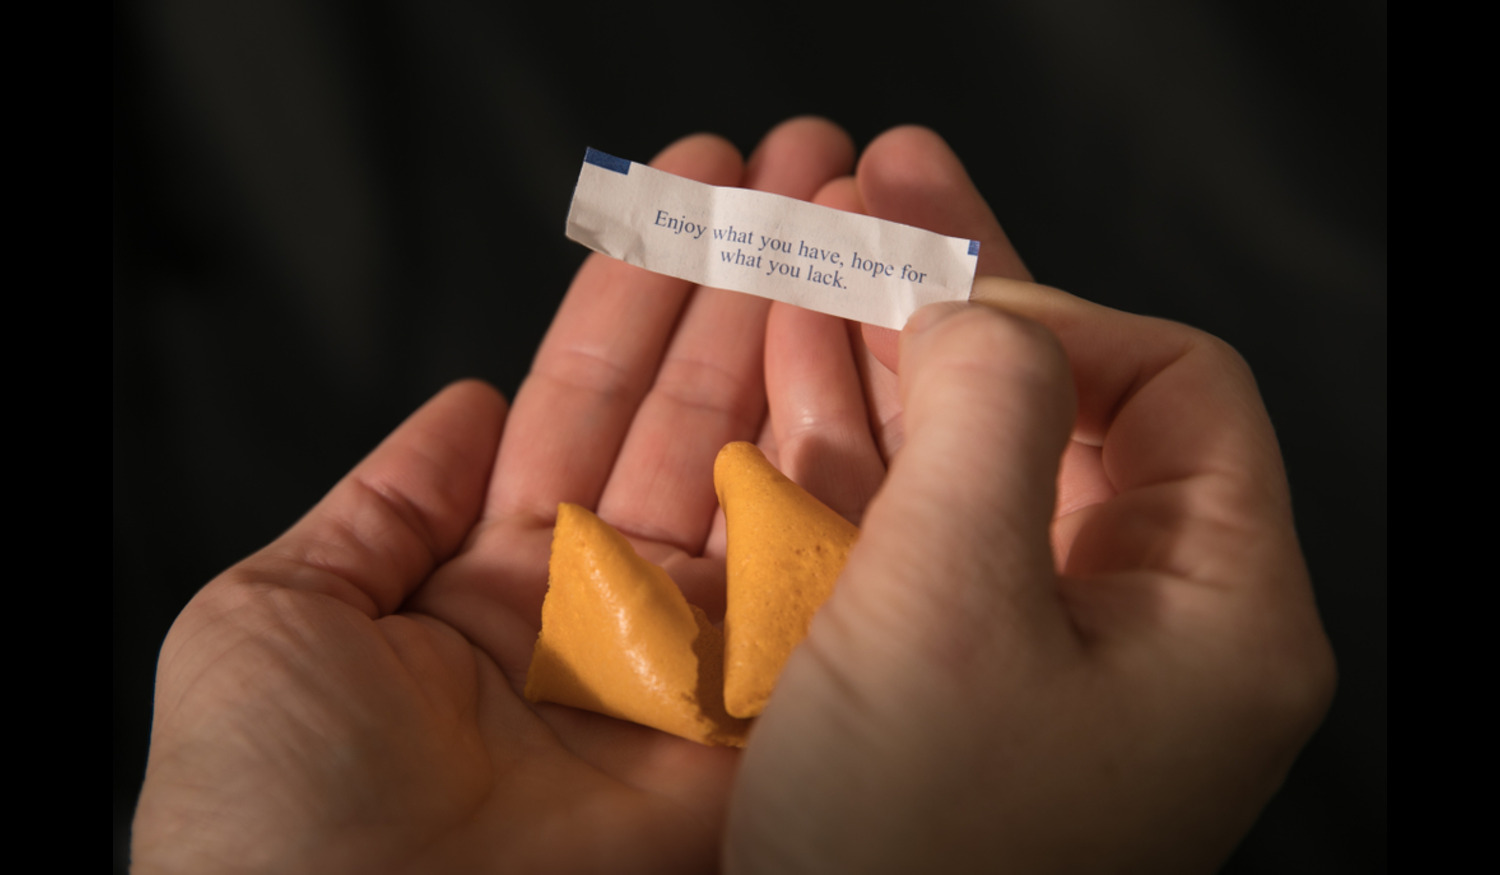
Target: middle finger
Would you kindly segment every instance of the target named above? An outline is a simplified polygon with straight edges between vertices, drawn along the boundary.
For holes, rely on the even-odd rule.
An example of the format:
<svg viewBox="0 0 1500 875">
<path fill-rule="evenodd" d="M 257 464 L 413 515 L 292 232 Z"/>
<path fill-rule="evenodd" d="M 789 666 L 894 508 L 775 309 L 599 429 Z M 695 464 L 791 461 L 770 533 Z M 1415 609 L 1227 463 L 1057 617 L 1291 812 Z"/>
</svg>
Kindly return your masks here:
<svg viewBox="0 0 1500 875">
<path fill-rule="evenodd" d="M 712 479 L 713 460 L 721 447 L 732 440 L 753 440 L 760 431 L 766 403 L 763 371 L 764 335 L 769 302 L 757 297 L 717 289 L 698 288 L 687 305 L 650 389 L 636 414 L 598 506 L 600 516 L 629 535 L 676 547 L 694 556 L 702 550 L 717 506 Z M 826 181 L 850 171 L 854 148 L 846 133 L 826 120 L 806 118 L 787 121 L 767 134 L 748 164 L 746 187 L 802 199 L 810 198 Z"/>
</svg>

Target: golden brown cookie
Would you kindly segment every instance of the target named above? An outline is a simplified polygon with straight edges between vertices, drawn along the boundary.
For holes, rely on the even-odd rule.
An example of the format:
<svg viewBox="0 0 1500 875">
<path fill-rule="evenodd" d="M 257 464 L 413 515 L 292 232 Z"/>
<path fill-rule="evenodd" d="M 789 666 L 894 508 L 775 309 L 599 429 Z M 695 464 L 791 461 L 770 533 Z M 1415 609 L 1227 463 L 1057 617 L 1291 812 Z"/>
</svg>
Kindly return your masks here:
<svg viewBox="0 0 1500 875">
<path fill-rule="evenodd" d="M 725 704 L 729 715 L 746 718 L 760 714 L 792 650 L 805 638 L 813 615 L 829 596 L 859 533 L 857 528 L 775 469 L 754 444 L 739 442 L 726 445 L 717 456 L 714 472 L 715 487 L 727 521 L 727 607 L 725 625 Z"/>
<path fill-rule="evenodd" d="M 723 639 L 699 608 L 690 605 L 665 571 L 641 558 L 625 538 L 591 512 L 575 504 L 560 504 L 549 566 L 549 588 L 542 608 L 542 625 L 524 689 L 526 698 L 578 707 L 646 725 L 705 744 L 743 746 L 748 723 L 728 717 L 723 708 Z"/>
</svg>

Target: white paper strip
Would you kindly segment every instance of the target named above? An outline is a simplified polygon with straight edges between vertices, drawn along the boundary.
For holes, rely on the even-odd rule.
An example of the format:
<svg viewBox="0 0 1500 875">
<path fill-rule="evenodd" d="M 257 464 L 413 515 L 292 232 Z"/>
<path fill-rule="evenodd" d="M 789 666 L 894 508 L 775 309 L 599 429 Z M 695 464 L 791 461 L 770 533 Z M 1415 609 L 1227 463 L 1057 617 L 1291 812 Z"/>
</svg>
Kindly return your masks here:
<svg viewBox="0 0 1500 875">
<path fill-rule="evenodd" d="M 748 189 L 710 186 L 590 149 L 582 167 L 567 222 L 567 236 L 592 249 L 652 271 L 708 286 L 744 292 L 871 324 L 900 329 L 915 310 L 931 302 L 968 300 L 977 264 L 978 242 Z"/>
</svg>

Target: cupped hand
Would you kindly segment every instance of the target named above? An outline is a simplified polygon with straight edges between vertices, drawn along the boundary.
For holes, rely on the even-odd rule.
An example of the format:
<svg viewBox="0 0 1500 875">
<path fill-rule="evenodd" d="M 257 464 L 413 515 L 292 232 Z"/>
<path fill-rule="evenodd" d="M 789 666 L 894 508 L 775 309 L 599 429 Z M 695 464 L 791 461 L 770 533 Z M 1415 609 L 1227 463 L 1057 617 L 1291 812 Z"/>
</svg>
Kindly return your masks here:
<svg viewBox="0 0 1500 875">
<path fill-rule="evenodd" d="M 848 139 L 825 122 L 798 120 L 771 132 L 746 168 L 722 140 L 691 137 L 663 153 L 656 166 L 717 184 L 746 184 L 983 241 L 980 272 L 974 295 L 991 306 L 926 310 L 906 332 L 898 362 L 895 335 L 664 278 L 595 256 L 581 270 L 511 410 L 487 387 L 462 383 L 425 406 L 283 538 L 215 580 L 186 609 L 163 646 L 150 764 L 135 826 L 140 871 L 257 869 L 280 871 L 663 871 L 715 868 L 727 799 L 736 779 L 724 861 L 747 871 L 861 871 L 981 868 L 1162 869 L 1211 867 L 1244 831 L 1317 721 L 1332 686 L 1332 666 L 1296 543 L 1275 441 L 1247 369 L 1223 344 L 1179 325 L 1120 314 L 1033 284 L 954 155 L 929 131 L 899 128 L 873 143 L 850 178 Z M 723 442 L 756 438 L 788 473 L 865 529 L 842 580 L 757 725 L 735 780 L 736 755 L 573 709 L 526 703 L 519 695 L 539 619 L 552 517 L 560 500 L 596 508 L 713 615 L 722 609 L 722 538 L 708 471 Z"/>
<path fill-rule="evenodd" d="M 451 386 L 418 411 L 289 532 L 204 587 L 175 622 L 161 652 L 149 764 L 134 826 L 135 871 L 420 872 L 505 871 L 673 872 L 716 868 L 727 794 L 738 755 L 597 715 L 524 700 L 520 694 L 539 623 L 552 523 L 561 500 L 588 506 L 632 538 L 643 556 L 666 566 L 709 615 L 722 612 L 722 544 L 711 477 L 714 453 L 730 440 L 759 438 L 765 415 L 763 344 L 768 305 L 758 298 L 699 288 L 595 255 L 582 266 L 510 410 L 496 392 L 476 382 Z M 729 143 L 707 135 L 680 140 L 652 162 L 664 170 L 720 185 L 743 185 L 804 199 L 851 168 L 854 153 L 846 135 L 825 121 L 788 121 L 767 135 L 746 166 Z"/>
<path fill-rule="evenodd" d="M 736 872 L 1080 871 L 1211 871 L 1228 854 L 1280 782 L 1329 704 L 1335 672 L 1293 526 L 1288 488 L 1271 426 L 1245 362 L 1221 341 L 1182 325 L 1113 311 L 1032 283 L 961 165 L 939 138 L 920 128 L 888 132 L 866 150 L 855 176 L 829 183 L 816 200 L 981 241 L 981 277 L 969 304 L 935 305 L 918 313 L 900 336 L 873 328 L 847 332 L 826 317 L 778 306 L 770 317 L 767 345 L 770 433 L 788 474 L 862 522 L 862 533 L 836 589 L 786 668 L 744 754 L 731 805 L 725 862 Z"/>
</svg>

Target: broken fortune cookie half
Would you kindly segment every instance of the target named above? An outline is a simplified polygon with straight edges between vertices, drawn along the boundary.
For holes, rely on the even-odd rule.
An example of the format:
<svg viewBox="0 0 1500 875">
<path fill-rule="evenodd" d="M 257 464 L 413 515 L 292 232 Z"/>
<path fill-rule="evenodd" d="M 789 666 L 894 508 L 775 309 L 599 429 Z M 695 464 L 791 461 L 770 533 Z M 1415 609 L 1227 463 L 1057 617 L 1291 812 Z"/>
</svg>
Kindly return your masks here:
<svg viewBox="0 0 1500 875">
<path fill-rule="evenodd" d="M 761 713 L 793 649 L 806 637 L 813 616 L 831 594 L 860 530 L 778 471 L 753 443 L 737 442 L 726 445 L 717 456 L 714 472 L 715 487 L 726 516 L 727 540 L 724 696 L 727 713 L 747 719 Z"/>
<path fill-rule="evenodd" d="M 567 705 L 635 722 L 705 744 L 743 747 L 748 723 L 725 714 L 722 695 L 722 635 L 698 607 L 689 604 L 666 571 L 640 557 L 626 538 L 587 509 L 568 503 L 559 505 L 549 566 L 549 587 L 543 603 L 542 623 L 524 691 L 529 700 Z"/>
</svg>

